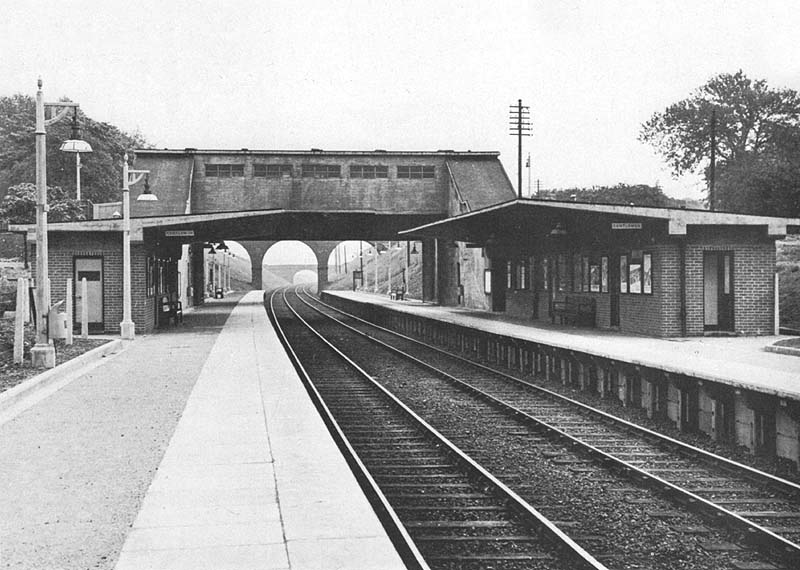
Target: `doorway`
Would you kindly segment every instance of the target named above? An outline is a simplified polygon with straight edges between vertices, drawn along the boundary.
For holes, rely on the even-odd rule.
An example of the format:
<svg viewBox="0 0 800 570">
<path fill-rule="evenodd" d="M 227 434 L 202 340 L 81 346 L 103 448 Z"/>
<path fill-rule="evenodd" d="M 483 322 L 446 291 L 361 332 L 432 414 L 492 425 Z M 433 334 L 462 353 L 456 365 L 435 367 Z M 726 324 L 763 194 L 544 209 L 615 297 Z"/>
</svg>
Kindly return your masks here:
<svg viewBox="0 0 800 570">
<path fill-rule="evenodd" d="M 85 302 L 87 309 L 87 323 L 90 331 L 104 331 L 103 294 L 103 257 L 75 257 L 74 262 L 74 285 L 75 307 L 73 325 L 81 326 L 82 322 L 83 308 Z M 83 298 L 81 282 L 85 278 L 87 282 L 87 292 L 85 300 Z"/>
<path fill-rule="evenodd" d="M 506 308 L 507 265 L 507 260 L 503 258 L 492 258 L 491 280 L 492 302 L 492 311 L 497 312 L 504 312 Z"/>
<path fill-rule="evenodd" d="M 704 286 L 704 329 L 708 331 L 734 331 L 733 261 L 733 252 L 705 251 L 704 256 L 703 272 Z"/>
<path fill-rule="evenodd" d="M 620 302 L 620 262 L 618 258 L 612 258 L 609 268 L 608 276 L 610 297 L 610 320 L 609 325 L 612 327 L 619 327 L 620 323 L 620 310 L 619 306 Z"/>
</svg>

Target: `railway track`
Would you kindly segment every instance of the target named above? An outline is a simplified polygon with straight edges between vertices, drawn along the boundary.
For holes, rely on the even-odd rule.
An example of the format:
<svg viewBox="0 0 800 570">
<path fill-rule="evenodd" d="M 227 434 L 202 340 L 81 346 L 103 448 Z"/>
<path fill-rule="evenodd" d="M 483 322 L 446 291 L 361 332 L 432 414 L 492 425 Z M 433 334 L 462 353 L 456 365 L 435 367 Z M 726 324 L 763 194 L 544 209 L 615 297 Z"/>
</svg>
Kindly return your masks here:
<svg viewBox="0 0 800 570">
<path fill-rule="evenodd" d="M 532 429 L 535 437 L 529 434 L 525 436 L 532 447 L 542 450 L 548 460 L 572 463 L 573 471 L 591 473 L 595 469 L 574 459 L 574 450 L 579 450 L 583 457 L 635 482 L 637 489 L 647 488 L 681 506 L 681 510 L 650 508 L 665 522 L 688 533 L 707 534 L 698 524 L 686 524 L 686 511 L 698 513 L 723 531 L 734 544 L 725 546 L 723 540 L 710 541 L 711 551 L 730 547 L 734 553 L 740 544 L 758 547 L 791 566 L 798 561 L 797 539 L 800 535 L 800 494 L 796 485 L 648 431 L 498 371 L 482 366 L 364 322 L 308 299 L 319 310 L 336 317 L 377 340 L 389 343 L 401 352 L 413 352 L 417 366 L 424 360 L 429 370 L 459 389 L 473 393 Z M 613 483 L 608 494 L 623 493 L 626 503 L 647 505 L 651 498 L 638 496 L 630 488 Z M 743 567 L 770 567 L 768 562 L 740 561 Z M 471 451 L 478 454 L 485 452 L 477 443 Z M 569 527 L 574 521 L 564 521 Z"/>
<path fill-rule="evenodd" d="M 409 567 L 447 569 L 489 568 L 514 570 L 526 568 L 575 568 L 598 569 L 605 568 L 532 507 L 458 449 L 318 335 L 279 298 L 273 295 L 270 301 L 270 317 L 306 381 L 309 391 L 350 457 L 350 465 L 362 470 L 359 478 L 367 487 L 383 518 Z M 321 317 L 314 312 L 306 319 L 320 321 Z"/>
</svg>

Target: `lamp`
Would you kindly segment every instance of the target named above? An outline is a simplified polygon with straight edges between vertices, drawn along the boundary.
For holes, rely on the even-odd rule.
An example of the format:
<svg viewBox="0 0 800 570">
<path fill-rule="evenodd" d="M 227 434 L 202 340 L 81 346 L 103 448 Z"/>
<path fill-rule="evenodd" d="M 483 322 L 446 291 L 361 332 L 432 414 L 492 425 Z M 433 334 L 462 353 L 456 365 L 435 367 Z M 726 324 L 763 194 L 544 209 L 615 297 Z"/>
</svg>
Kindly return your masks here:
<svg viewBox="0 0 800 570">
<path fill-rule="evenodd" d="M 36 199 L 36 343 L 31 349 L 31 365 L 36 368 L 55 368 L 55 348 L 48 335 L 48 318 L 51 307 L 48 260 L 47 198 L 46 163 L 46 127 L 59 121 L 66 115 L 70 108 L 77 108 L 78 103 L 68 102 L 45 103 L 42 90 L 42 79 L 38 78 L 35 109 L 36 116 L 35 128 Z M 46 111 L 48 107 L 58 111 L 50 119 L 46 119 Z"/>
<path fill-rule="evenodd" d="M 557 222 L 556 224 L 549 233 L 550 237 L 562 237 L 567 235 L 567 231 L 564 226 L 561 222 Z"/>
<path fill-rule="evenodd" d="M 131 294 L 131 270 L 130 247 L 131 218 L 130 209 L 130 185 L 137 183 L 150 172 L 146 170 L 137 170 L 129 169 L 128 154 L 125 153 L 123 161 L 123 284 L 123 319 L 120 325 L 121 338 L 127 340 L 133 340 L 135 336 L 135 325 L 132 319 Z"/>
<path fill-rule="evenodd" d="M 149 181 L 149 171 L 145 175 L 145 184 L 143 193 L 137 197 L 137 201 L 157 201 L 158 199 L 156 195 L 152 193 L 150 188 Z"/>
<path fill-rule="evenodd" d="M 209 244 L 209 255 L 216 255 L 216 251 L 213 245 L 214 244 Z"/>
<path fill-rule="evenodd" d="M 90 153 L 93 151 L 91 145 L 87 142 L 81 139 L 81 131 L 78 122 L 77 107 L 74 107 L 74 111 L 71 130 L 71 138 L 63 142 L 59 149 L 63 152 L 74 153 L 76 156 L 76 200 L 81 201 L 81 179 L 80 175 L 81 167 L 80 153 Z"/>
<path fill-rule="evenodd" d="M 229 249 L 229 247 L 225 244 L 224 240 L 218 244 L 217 249 L 221 251 L 227 252 Z"/>
</svg>

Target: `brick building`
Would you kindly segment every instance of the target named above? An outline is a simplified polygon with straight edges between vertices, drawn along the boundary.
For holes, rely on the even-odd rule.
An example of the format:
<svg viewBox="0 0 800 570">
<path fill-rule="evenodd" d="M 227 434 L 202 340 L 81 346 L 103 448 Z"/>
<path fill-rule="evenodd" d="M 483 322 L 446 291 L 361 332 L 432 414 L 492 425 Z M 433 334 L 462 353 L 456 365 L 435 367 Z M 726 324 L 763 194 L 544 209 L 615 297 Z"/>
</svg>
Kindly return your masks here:
<svg viewBox="0 0 800 570">
<path fill-rule="evenodd" d="M 440 298 L 445 305 L 459 304 L 545 322 L 563 322 L 650 336 L 693 336 L 711 333 L 751 335 L 774 334 L 776 325 L 776 291 L 775 240 L 800 229 L 800 220 L 694 210 L 534 200 L 515 200 L 405 231 L 405 235 L 439 240 Z"/>
<path fill-rule="evenodd" d="M 457 152 L 448 150 L 425 152 L 347 151 L 180 150 L 138 150 L 134 169 L 148 172 L 147 178 L 131 187 L 131 230 L 132 316 L 138 332 L 148 332 L 158 325 L 164 299 L 180 299 L 185 307 L 203 302 L 209 278 L 203 252 L 205 243 L 227 240 L 241 242 L 251 255 L 254 285 L 260 288 L 262 256 L 269 244 L 285 239 L 308 242 L 317 255 L 319 282 L 326 285 L 328 254 L 339 240 L 396 240 L 400 230 L 447 217 L 454 196 L 462 208 L 487 206 L 514 196 L 496 152 Z M 67 278 L 88 278 L 91 329 L 117 333 L 122 316 L 122 202 L 95 205 L 92 221 L 49 224 L 49 256 L 52 302 L 65 299 Z M 31 261 L 35 255 L 35 227 L 18 225 L 13 229 L 26 231 Z M 435 273 L 428 268 L 426 294 L 431 299 Z M 157 201 L 140 201 L 136 198 L 147 192 L 157 195 Z"/>
<path fill-rule="evenodd" d="M 422 239 L 423 299 L 438 303 L 506 313 L 540 322 L 563 322 L 653 336 L 691 336 L 712 333 L 755 335 L 774 333 L 776 320 L 775 240 L 800 229 L 800 220 L 692 210 L 518 199 L 495 152 L 274 151 L 182 149 L 137 151 L 136 169 L 150 172 L 144 182 L 131 187 L 133 320 L 141 333 L 157 326 L 163 299 L 180 299 L 184 306 L 203 302 L 209 275 L 204 260 L 203 245 L 228 239 L 244 244 L 251 256 L 254 285 L 260 287 L 262 256 L 271 243 L 286 239 L 309 242 L 317 257 L 320 291 L 327 283 L 327 258 L 335 243 L 345 240 L 397 240 L 406 235 Z M 66 278 L 90 278 L 91 324 L 98 330 L 117 332 L 121 318 L 122 236 L 121 203 L 97 204 L 93 221 L 50 224 L 50 275 L 53 302 L 64 298 Z M 158 201 L 137 201 L 137 196 L 150 190 Z M 28 230 L 28 243 L 33 252 L 34 227 L 18 227 Z"/>
</svg>

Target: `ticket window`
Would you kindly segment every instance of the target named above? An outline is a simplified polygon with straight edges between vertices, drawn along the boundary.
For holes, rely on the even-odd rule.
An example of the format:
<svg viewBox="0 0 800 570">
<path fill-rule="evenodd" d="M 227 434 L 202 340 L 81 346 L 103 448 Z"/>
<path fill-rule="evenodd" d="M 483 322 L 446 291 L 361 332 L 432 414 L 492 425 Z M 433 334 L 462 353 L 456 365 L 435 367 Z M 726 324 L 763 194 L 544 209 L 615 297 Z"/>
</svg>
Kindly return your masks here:
<svg viewBox="0 0 800 570">
<path fill-rule="evenodd" d="M 74 264 L 75 271 L 74 276 L 74 286 L 75 302 L 74 321 L 79 327 L 82 323 L 84 299 L 82 289 L 82 279 L 86 279 L 87 283 L 86 300 L 85 300 L 88 312 L 87 322 L 90 330 L 103 330 L 104 326 L 103 319 L 103 258 L 76 258 Z"/>
</svg>

